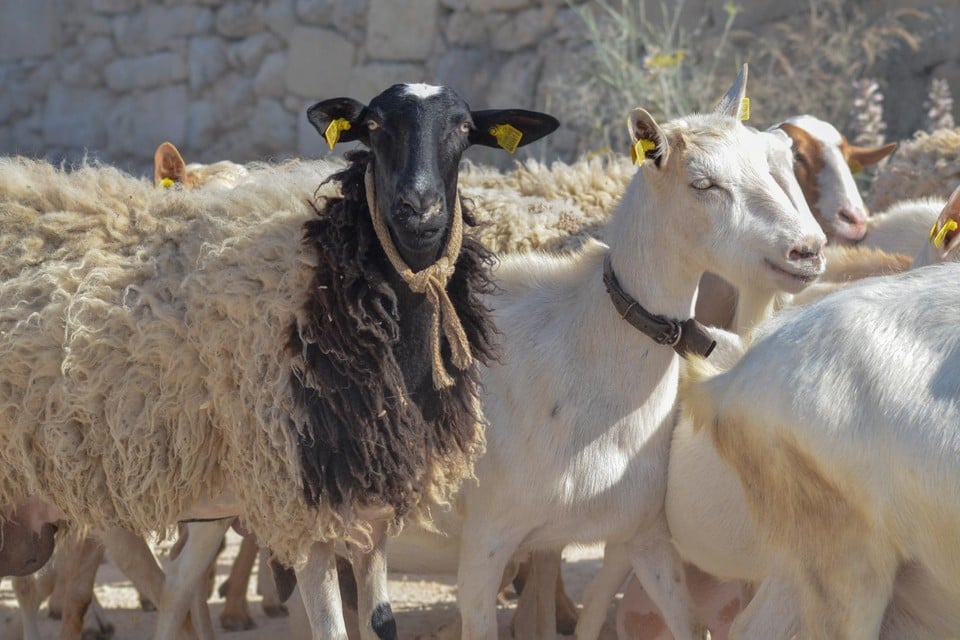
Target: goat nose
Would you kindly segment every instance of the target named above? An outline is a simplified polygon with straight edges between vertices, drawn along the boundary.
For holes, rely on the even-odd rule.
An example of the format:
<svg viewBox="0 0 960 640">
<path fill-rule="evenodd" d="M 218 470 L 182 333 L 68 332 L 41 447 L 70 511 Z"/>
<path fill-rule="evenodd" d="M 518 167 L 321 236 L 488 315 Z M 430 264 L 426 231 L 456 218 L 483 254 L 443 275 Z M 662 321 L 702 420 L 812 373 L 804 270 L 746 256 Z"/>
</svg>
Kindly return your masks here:
<svg viewBox="0 0 960 640">
<path fill-rule="evenodd" d="M 836 233 L 839 237 L 856 242 L 863 238 L 866 234 L 867 229 L 866 216 L 865 212 L 842 208 L 837 213 L 838 221 L 842 223 L 835 228 Z"/>
<path fill-rule="evenodd" d="M 788 255 L 789 260 L 794 261 L 800 261 L 818 259 L 822 257 L 822 251 L 825 240 L 813 238 L 806 238 L 791 249 Z"/>
<path fill-rule="evenodd" d="M 841 208 L 837 213 L 839 219 L 843 222 L 852 226 L 864 225 L 866 221 L 866 215 L 864 212 L 846 208 Z"/>
</svg>

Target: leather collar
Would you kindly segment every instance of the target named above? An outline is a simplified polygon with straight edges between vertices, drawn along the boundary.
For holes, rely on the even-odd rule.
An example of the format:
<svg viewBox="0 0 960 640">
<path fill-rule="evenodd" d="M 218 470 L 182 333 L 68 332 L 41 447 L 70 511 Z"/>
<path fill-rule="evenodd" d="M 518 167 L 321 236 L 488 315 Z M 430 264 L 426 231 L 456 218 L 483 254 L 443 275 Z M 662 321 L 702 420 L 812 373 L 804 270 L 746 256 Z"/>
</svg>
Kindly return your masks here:
<svg viewBox="0 0 960 640">
<path fill-rule="evenodd" d="M 680 356 L 685 357 L 692 354 L 707 358 L 717 344 L 702 325 L 693 318 L 680 321 L 649 313 L 621 287 L 613 271 L 610 254 L 608 252 L 604 259 L 603 281 L 614 305 L 621 317 L 634 327 L 661 345 L 671 346 Z"/>
</svg>

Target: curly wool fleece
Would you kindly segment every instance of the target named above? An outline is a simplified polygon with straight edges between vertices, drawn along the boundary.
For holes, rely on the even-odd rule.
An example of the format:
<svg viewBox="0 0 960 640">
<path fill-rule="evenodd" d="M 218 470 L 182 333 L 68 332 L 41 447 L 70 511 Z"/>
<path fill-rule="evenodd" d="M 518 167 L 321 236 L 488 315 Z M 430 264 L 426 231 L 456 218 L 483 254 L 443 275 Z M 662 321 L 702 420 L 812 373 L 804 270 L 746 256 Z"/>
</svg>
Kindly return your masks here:
<svg viewBox="0 0 960 640">
<path fill-rule="evenodd" d="M 311 538 L 345 537 L 353 530 L 351 504 L 323 501 L 312 507 L 306 499 L 298 440 L 309 418 L 290 393 L 299 356 L 288 349 L 291 332 L 300 335 L 310 320 L 305 308 L 319 262 L 315 244 L 303 243 L 304 224 L 316 218 L 312 192 L 333 170 L 329 163 L 303 162 L 282 168 L 256 167 L 233 191 L 157 191 L 147 182 L 94 167 L 71 173 L 23 159 L 0 164 L 0 190 L 19 183 L 4 174 L 10 168 L 35 170 L 26 190 L 0 193 L 0 216 L 21 219 L 19 234 L 35 239 L 31 255 L 21 254 L 0 286 L 0 501 L 36 493 L 50 499 L 78 524 L 98 528 L 119 525 L 145 535 L 168 530 L 178 514 L 202 498 L 226 489 L 234 493 L 246 522 L 284 562 L 296 562 Z M 426 483 L 416 497 L 445 498 L 471 470 L 472 457 L 482 442 L 482 431 L 474 429 L 474 438 L 452 457 L 422 456 L 436 468 L 419 470 Z M 44 232 L 40 222 L 54 212 L 71 222 Z M 82 225 L 84 240 L 69 230 L 71 223 Z M 377 496 L 349 494 L 350 499 L 376 501 Z M 11 237 L 3 235 L 5 257 Z"/>
</svg>

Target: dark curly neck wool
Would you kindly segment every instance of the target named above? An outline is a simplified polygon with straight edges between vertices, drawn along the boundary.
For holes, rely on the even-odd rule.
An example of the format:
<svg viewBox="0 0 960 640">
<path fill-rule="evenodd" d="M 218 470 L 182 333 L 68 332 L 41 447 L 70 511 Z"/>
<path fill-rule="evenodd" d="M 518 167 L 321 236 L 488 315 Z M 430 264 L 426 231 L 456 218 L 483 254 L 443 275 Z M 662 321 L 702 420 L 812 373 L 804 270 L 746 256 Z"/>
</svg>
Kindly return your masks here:
<svg viewBox="0 0 960 640">
<path fill-rule="evenodd" d="M 341 182 L 343 197 L 324 200 L 315 218 L 305 224 L 304 242 L 317 250 L 318 264 L 304 307 L 304 325 L 291 328 L 289 347 L 295 363 L 290 382 L 295 402 L 303 409 L 303 424 L 291 426 L 297 434 L 306 501 L 316 507 L 325 499 L 334 509 L 346 504 L 388 504 L 401 516 L 416 503 L 427 471 L 450 456 L 459 458 L 471 451 L 477 439 L 479 426 L 475 408 L 478 389 L 476 366 L 462 372 L 450 363 L 449 348 L 444 344 L 444 363 L 456 382 L 449 389 L 435 390 L 423 363 L 430 360 L 418 346 L 428 344 L 430 310 L 423 295 L 412 293 L 393 271 L 375 235 L 365 197 L 363 175 L 371 154 L 361 151 L 350 154 L 351 165 L 330 179 Z M 492 290 L 488 269 L 492 256 L 473 238 L 467 237 L 447 289 L 468 337 L 474 357 L 483 364 L 495 359 L 494 328 L 477 294 Z"/>
</svg>

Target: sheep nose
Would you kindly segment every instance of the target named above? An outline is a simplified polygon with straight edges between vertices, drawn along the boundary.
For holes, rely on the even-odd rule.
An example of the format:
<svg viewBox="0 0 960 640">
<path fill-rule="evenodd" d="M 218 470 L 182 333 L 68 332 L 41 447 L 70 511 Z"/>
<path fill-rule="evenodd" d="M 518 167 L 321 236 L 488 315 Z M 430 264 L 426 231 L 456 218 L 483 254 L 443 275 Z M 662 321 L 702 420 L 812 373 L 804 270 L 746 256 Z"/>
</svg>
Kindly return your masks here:
<svg viewBox="0 0 960 640">
<path fill-rule="evenodd" d="M 424 217 L 437 213 L 441 207 L 442 195 L 440 191 L 435 189 L 429 189 L 425 190 L 406 190 L 399 195 L 400 202 L 410 208 L 416 215 Z"/>
</svg>

